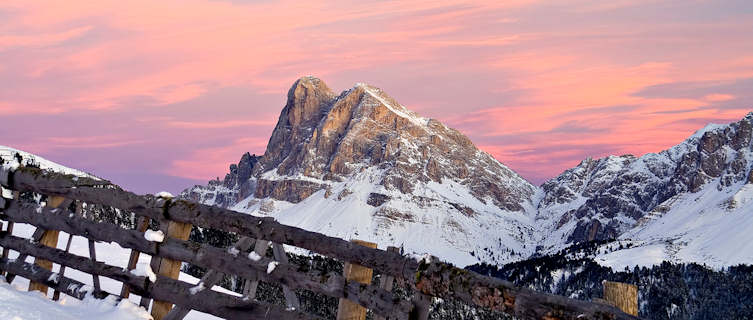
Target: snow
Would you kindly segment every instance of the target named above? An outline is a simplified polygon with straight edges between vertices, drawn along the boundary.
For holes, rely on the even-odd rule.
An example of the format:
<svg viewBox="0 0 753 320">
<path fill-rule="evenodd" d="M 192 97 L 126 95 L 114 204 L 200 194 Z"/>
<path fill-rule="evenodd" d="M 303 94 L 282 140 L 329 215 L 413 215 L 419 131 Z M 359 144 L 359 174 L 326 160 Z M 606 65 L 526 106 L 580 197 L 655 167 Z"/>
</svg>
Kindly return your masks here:
<svg viewBox="0 0 753 320">
<path fill-rule="evenodd" d="M 269 262 L 267 269 L 267 274 L 271 274 L 276 268 L 279 264 L 279 262 L 275 261 L 271 261 L 273 262 Z"/>
<path fill-rule="evenodd" d="M 228 249 L 228 253 L 235 257 L 237 257 L 240 252 L 238 248 L 234 247 L 229 247 Z"/>
<path fill-rule="evenodd" d="M 253 261 L 256 262 L 260 261 L 263 258 L 260 255 L 253 251 L 248 254 L 248 258 Z"/>
<path fill-rule="evenodd" d="M 204 282 L 199 282 L 196 286 L 192 287 L 188 290 L 191 295 L 195 295 L 199 292 L 205 289 Z"/>
<path fill-rule="evenodd" d="M 709 123 L 703 128 L 697 131 L 692 135 L 691 134 L 691 138 L 696 138 L 700 139 L 705 133 L 722 129 L 728 126 L 727 124 L 721 124 Z"/>
<path fill-rule="evenodd" d="M 373 167 L 367 167 L 342 182 L 330 182 L 331 194 L 326 198 L 326 190 L 320 190 L 299 203 L 292 203 L 271 199 L 257 199 L 252 196 L 242 200 L 229 209 L 258 216 L 271 216 L 281 223 L 345 239 L 357 239 L 377 243 L 380 248 L 404 246 L 406 254 L 429 254 L 462 267 L 482 261 L 497 263 L 518 260 L 531 254 L 535 248 L 531 235 L 533 222 L 527 212 L 510 212 L 501 210 L 490 201 L 485 203 L 473 196 L 469 188 L 457 182 L 445 179 L 442 183 L 431 181 L 427 183 L 417 183 L 412 194 L 404 194 L 397 190 L 387 190 L 378 184 L 385 170 Z M 379 193 L 389 196 L 390 200 L 379 207 L 374 207 L 366 203 L 371 193 Z M 467 216 L 450 205 L 451 202 L 463 204 L 476 212 L 476 216 Z M 261 204 L 272 204 L 272 211 L 262 211 Z M 419 196 L 427 199 L 424 204 L 418 204 L 413 196 Z M 509 248 L 519 255 L 513 257 L 505 248 Z M 267 172 L 263 177 L 275 177 L 276 173 Z"/>
<path fill-rule="evenodd" d="M 429 120 L 421 117 L 414 113 L 408 110 L 404 107 L 400 105 L 396 106 L 391 103 L 384 98 L 380 89 L 361 83 L 357 83 L 355 87 L 362 87 L 366 93 L 378 100 L 381 104 L 388 108 L 392 112 L 401 117 L 409 120 L 416 125 L 424 127 L 428 124 Z"/>
<path fill-rule="evenodd" d="M 165 191 L 162 191 L 155 194 L 155 197 L 169 199 L 174 198 L 174 195 L 169 192 Z"/>
<path fill-rule="evenodd" d="M 659 264 L 663 261 L 678 263 L 696 262 L 717 269 L 740 264 L 753 264 L 753 239 L 753 215 L 749 214 L 753 211 L 753 186 L 743 182 L 718 190 L 718 179 L 709 182 L 698 192 L 681 194 L 668 200 L 660 206 L 667 208 L 666 213 L 648 215 L 634 228 L 624 233 L 620 238 L 620 242 L 626 241 L 633 244 L 633 247 L 598 255 L 595 258 L 598 263 L 619 270 L 634 266 L 650 266 Z"/>
<path fill-rule="evenodd" d="M 62 295 L 60 302 L 54 302 L 38 292 L 26 292 L 10 286 L 3 279 L 0 283 L 0 319 L 17 320 L 36 320 L 45 319 L 68 320 L 124 320 L 151 319 L 150 315 L 136 304 L 128 300 L 117 302 L 113 299 L 99 300 L 89 296 L 82 301 Z"/>
<path fill-rule="evenodd" d="M 137 276 L 146 277 L 153 283 L 156 282 L 157 278 L 156 274 L 153 271 L 150 265 L 150 263 L 138 262 L 136 268 L 130 271 L 130 273 Z"/>
<path fill-rule="evenodd" d="M 23 165 L 25 165 L 33 163 L 38 165 L 41 169 L 53 171 L 76 176 L 99 179 L 82 171 L 73 169 L 67 167 L 48 160 L 39 156 L 9 147 L 0 145 L 0 158 L 5 162 L 3 166 L 7 166 L 14 170 L 20 165 L 15 157 L 16 153 L 20 154 L 24 161 Z"/>
<path fill-rule="evenodd" d="M 603 266 L 609 267 L 616 271 L 621 271 L 627 268 L 631 269 L 635 266 L 644 267 L 642 266 L 649 267 L 660 264 L 669 258 L 665 251 L 665 244 L 658 243 L 606 253 L 597 255 L 594 260 L 599 264 Z"/>
<path fill-rule="evenodd" d="M 155 283 L 157 279 L 157 275 L 155 273 L 152 269 L 150 265 L 151 264 L 147 264 L 143 265 L 143 272 L 150 281 L 150 282 Z"/>
<path fill-rule="evenodd" d="M 160 230 L 155 231 L 153 230 L 146 230 L 144 234 L 144 238 L 149 241 L 156 242 L 160 243 L 164 241 L 164 237 L 165 237 L 164 233 Z"/>
</svg>

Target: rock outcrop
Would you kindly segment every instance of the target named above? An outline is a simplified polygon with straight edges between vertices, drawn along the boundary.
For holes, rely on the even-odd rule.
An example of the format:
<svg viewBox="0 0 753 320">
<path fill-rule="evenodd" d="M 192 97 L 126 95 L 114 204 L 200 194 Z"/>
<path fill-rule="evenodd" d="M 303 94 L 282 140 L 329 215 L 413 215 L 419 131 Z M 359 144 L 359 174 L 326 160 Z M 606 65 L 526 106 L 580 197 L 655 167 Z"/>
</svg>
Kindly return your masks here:
<svg viewBox="0 0 753 320">
<path fill-rule="evenodd" d="M 678 195 L 697 192 L 712 183 L 719 192 L 749 180 L 753 155 L 751 144 L 753 112 L 740 121 L 726 125 L 709 125 L 680 144 L 659 153 L 650 153 L 640 157 L 626 156 L 612 156 L 598 160 L 586 159 L 577 166 L 546 182 L 541 187 L 544 195 L 538 206 L 538 219 L 546 221 L 560 239 L 544 239 L 550 246 L 554 246 L 564 237 L 567 243 L 618 238 L 622 234 L 632 228 L 647 214 Z"/>
</svg>

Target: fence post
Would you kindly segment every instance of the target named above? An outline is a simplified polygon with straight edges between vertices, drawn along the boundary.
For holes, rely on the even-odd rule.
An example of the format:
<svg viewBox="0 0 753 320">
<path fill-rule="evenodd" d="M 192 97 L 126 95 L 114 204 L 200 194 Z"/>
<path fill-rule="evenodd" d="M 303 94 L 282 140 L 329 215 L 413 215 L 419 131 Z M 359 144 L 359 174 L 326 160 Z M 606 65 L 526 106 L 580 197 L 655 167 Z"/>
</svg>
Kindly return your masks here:
<svg viewBox="0 0 753 320">
<path fill-rule="evenodd" d="M 618 308 L 628 314 L 636 316 L 638 315 L 638 289 L 636 285 L 607 281 L 603 281 L 603 295 L 606 302 Z"/>
<path fill-rule="evenodd" d="M 14 200 L 19 200 L 19 191 L 12 191 L 12 199 L 4 199 L 1 194 L 0 197 L 3 203 L 2 209 L 4 210 L 7 206 L 9 201 Z M 13 235 L 14 222 L 10 221 L 6 221 L 6 231 L 8 235 Z M 9 249 L 2 247 L 2 259 L 8 259 L 9 255 Z M 0 269 L 0 276 L 5 276 L 6 274 L 5 270 Z M 0 192 L 2 192 L 2 188 L 0 188 Z"/>
<path fill-rule="evenodd" d="M 392 292 L 392 290 L 394 283 L 394 278 L 392 275 L 386 274 L 381 274 L 380 282 L 379 287 L 389 292 Z M 396 247 L 390 245 L 387 249 L 388 252 L 394 252 L 399 253 L 400 249 Z M 375 315 L 375 320 L 385 320 L 385 317 L 379 315 Z"/>
<path fill-rule="evenodd" d="M 366 309 L 356 303 L 346 299 L 342 298 L 339 301 L 337 316 L 337 320 L 366 320 Z M 373 270 L 356 264 L 345 263 L 344 268 L 344 275 L 348 281 L 354 281 L 365 284 L 370 284 L 372 280 Z M 354 239 L 350 241 L 353 243 L 371 248 L 375 248 L 377 247 L 376 243 L 373 243 Z"/>
<path fill-rule="evenodd" d="M 131 251 L 127 268 L 128 271 L 134 270 L 136 268 L 140 252 L 135 250 L 131 250 Z M 136 230 L 140 232 L 145 232 L 149 225 L 151 219 L 144 217 L 139 217 L 136 227 Z M 130 294 L 130 290 L 129 286 L 125 283 L 123 283 L 120 296 L 124 299 L 128 298 Z"/>
<path fill-rule="evenodd" d="M 182 262 L 165 258 L 155 258 L 159 260 L 155 272 L 160 275 L 168 277 L 172 279 L 178 279 Z M 192 226 L 191 224 L 169 221 L 166 229 L 166 237 L 168 237 L 183 240 L 188 240 Z M 151 314 L 155 320 L 161 320 L 167 315 L 174 305 L 169 302 L 155 300 L 152 307 Z"/>
<path fill-rule="evenodd" d="M 46 230 L 43 235 L 39 243 L 49 247 L 57 248 L 59 234 L 59 230 Z M 58 208 L 65 202 L 65 198 L 58 196 L 51 196 L 48 197 L 46 206 L 50 208 Z M 30 282 L 28 291 L 39 291 L 46 295 L 48 291 L 48 287 L 40 283 L 34 282 Z M 43 259 L 35 258 L 35 264 L 47 270 L 52 270 L 52 262 Z"/>
</svg>

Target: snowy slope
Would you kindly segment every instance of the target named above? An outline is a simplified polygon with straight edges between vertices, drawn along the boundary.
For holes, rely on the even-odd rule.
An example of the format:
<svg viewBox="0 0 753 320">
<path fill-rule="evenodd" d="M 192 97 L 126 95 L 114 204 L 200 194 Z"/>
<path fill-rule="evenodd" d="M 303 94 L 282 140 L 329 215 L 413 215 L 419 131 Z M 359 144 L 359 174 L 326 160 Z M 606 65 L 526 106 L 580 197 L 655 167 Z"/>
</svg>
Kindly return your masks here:
<svg viewBox="0 0 753 320">
<path fill-rule="evenodd" d="M 662 246 L 666 261 L 679 262 L 698 262 L 717 268 L 741 264 L 753 264 L 753 205 L 753 185 L 740 183 L 720 191 L 710 182 L 700 192 L 684 194 L 676 199 L 670 209 L 660 217 L 641 225 L 622 235 L 621 239 L 646 242 L 640 247 L 653 246 Z M 623 255 L 629 256 L 630 252 Z"/>
<path fill-rule="evenodd" d="M 0 158 L 4 165 L 35 165 L 43 169 L 68 174 L 79 176 L 84 176 L 96 178 L 84 172 L 64 166 L 48 160 L 36 155 L 9 147 L 0 145 Z M 23 163 L 19 163 L 18 159 L 16 155 L 20 155 Z"/>
<path fill-rule="evenodd" d="M 599 263 L 620 270 L 626 266 L 659 264 L 663 261 L 703 263 L 716 268 L 744 263 L 753 263 L 753 218 L 749 213 L 753 210 L 753 173 L 753 152 L 751 148 L 753 117 L 753 112 L 741 120 L 730 124 L 709 124 L 678 145 L 656 154 L 648 154 L 638 158 L 631 156 L 611 157 L 597 160 L 587 159 L 581 164 L 544 184 L 537 219 L 552 231 L 550 236 L 544 236 L 541 241 L 544 252 L 553 252 L 571 243 L 594 239 L 599 240 L 618 238 L 618 242 L 604 244 L 595 258 Z"/>
<path fill-rule="evenodd" d="M 453 181 L 419 183 L 412 194 L 406 195 L 394 190 L 389 190 L 375 183 L 381 175 L 379 170 L 370 168 L 343 182 L 331 183 L 328 189 L 318 191 L 299 203 L 292 203 L 269 198 L 257 199 L 252 196 L 235 205 L 230 209 L 255 215 L 275 217 L 279 222 L 345 239 L 358 239 L 377 243 L 381 249 L 387 246 L 403 246 L 406 252 L 420 254 L 429 253 L 461 266 L 486 261 L 496 263 L 515 260 L 531 254 L 536 246 L 530 240 L 533 232 L 530 218 L 526 215 L 515 212 L 502 211 L 490 202 L 484 203 L 473 197 L 467 188 Z M 367 204 L 372 193 L 386 195 L 391 199 L 377 207 Z M 462 203 L 476 213 L 472 216 L 465 215 L 449 203 Z M 416 201 L 417 197 L 423 199 L 422 203 Z"/>
</svg>

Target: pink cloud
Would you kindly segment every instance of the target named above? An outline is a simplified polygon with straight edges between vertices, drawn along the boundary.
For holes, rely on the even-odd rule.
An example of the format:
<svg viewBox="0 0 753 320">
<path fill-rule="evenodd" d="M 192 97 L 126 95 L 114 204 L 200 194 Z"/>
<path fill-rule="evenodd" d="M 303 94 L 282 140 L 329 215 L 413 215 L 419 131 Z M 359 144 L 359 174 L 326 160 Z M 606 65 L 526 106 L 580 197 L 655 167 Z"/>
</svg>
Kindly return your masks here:
<svg viewBox="0 0 753 320">
<path fill-rule="evenodd" d="M 238 127 L 261 126 L 272 126 L 276 123 L 272 121 L 242 120 L 229 121 L 211 122 L 200 122 L 178 121 L 168 121 L 165 125 L 172 127 L 190 129 L 208 129 L 227 128 Z"/>
<path fill-rule="evenodd" d="M 224 176 L 230 163 L 237 163 L 243 153 L 250 152 L 259 154 L 263 152 L 267 142 L 267 139 L 251 138 L 240 138 L 232 141 L 232 144 L 224 146 L 207 148 L 194 151 L 185 159 L 177 160 L 172 163 L 172 173 L 177 176 L 201 180 L 207 180 L 216 176 Z"/>
<path fill-rule="evenodd" d="M 53 33 L 32 34 L 24 35 L 4 35 L 0 34 L 0 51 L 7 50 L 12 48 L 27 47 L 32 47 L 32 48 L 49 46 L 54 45 L 79 37 L 83 35 L 93 28 L 90 26 L 84 26 L 71 29 L 66 31 Z"/>
</svg>

